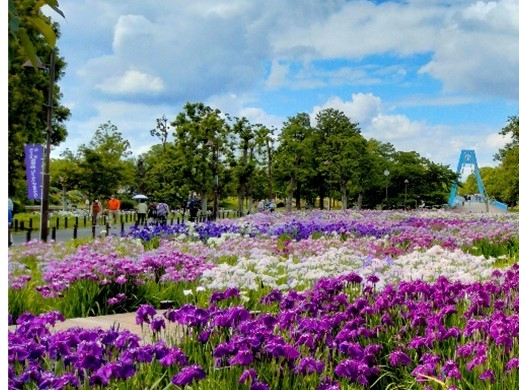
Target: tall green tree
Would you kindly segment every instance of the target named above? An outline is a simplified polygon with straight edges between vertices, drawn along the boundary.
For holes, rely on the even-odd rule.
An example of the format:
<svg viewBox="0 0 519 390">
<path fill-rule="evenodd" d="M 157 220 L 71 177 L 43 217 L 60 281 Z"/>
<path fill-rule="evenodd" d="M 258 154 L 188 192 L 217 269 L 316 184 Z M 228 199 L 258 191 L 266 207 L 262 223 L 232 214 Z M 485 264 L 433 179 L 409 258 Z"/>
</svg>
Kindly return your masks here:
<svg viewBox="0 0 519 390">
<path fill-rule="evenodd" d="M 311 161 L 315 158 L 311 154 L 312 149 L 311 146 L 313 129 L 312 128 L 309 115 L 305 113 L 298 113 L 297 115 L 288 119 L 283 125 L 278 140 L 279 145 L 275 154 L 276 158 L 277 177 L 288 182 L 284 192 L 286 199 L 286 210 L 291 211 L 294 192 L 296 196 L 296 207 L 300 209 L 301 199 L 299 188 L 302 181 L 306 173 L 305 169 L 309 165 L 305 163 Z"/>
<path fill-rule="evenodd" d="M 167 119 L 165 115 L 164 114 L 161 118 L 157 118 L 156 121 L 156 128 L 150 130 L 150 134 L 159 138 L 161 142 L 163 149 L 164 154 L 166 151 L 166 145 L 167 145 L 170 128 L 169 120 Z"/>
<path fill-rule="evenodd" d="M 379 207 L 384 208 L 388 208 L 388 200 L 390 195 L 389 190 L 391 175 L 395 173 L 393 168 L 394 160 L 394 155 L 396 151 L 394 147 L 391 143 L 385 143 L 371 138 L 367 143 L 367 149 L 368 157 L 371 162 L 371 174 L 365 178 L 365 194 L 363 202 L 367 208 L 375 208 Z M 386 188 L 388 193 L 386 198 Z"/>
<path fill-rule="evenodd" d="M 132 157 L 129 141 L 122 137 L 122 133 L 118 130 L 117 126 L 108 121 L 108 122 L 99 126 L 94 133 L 91 141 L 87 144 L 80 145 L 75 159 L 78 163 L 79 172 L 80 188 L 84 190 L 90 198 L 94 197 L 107 198 L 112 194 L 116 194 L 121 192 L 126 193 L 130 192 L 135 180 L 134 169 L 135 163 Z"/>
<path fill-rule="evenodd" d="M 317 123 L 316 128 L 319 134 L 321 145 L 319 148 L 319 158 L 318 163 L 322 164 L 326 161 L 332 183 L 334 182 L 338 184 L 343 209 L 348 208 L 348 189 L 352 192 L 356 192 L 358 199 L 358 207 L 362 207 L 362 196 L 364 189 L 364 179 L 369 175 L 370 165 L 367 150 L 367 140 L 361 135 L 361 131 L 357 123 L 352 123 L 348 117 L 341 111 L 329 108 L 319 112 L 316 118 Z"/>
<path fill-rule="evenodd" d="M 510 137 L 511 141 L 508 143 L 496 154 L 495 159 L 501 163 L 498 170 L 498 174 L 501 190 L 498 196 L 502 199 L 501 200 L 512 206 L 519 204 L 519 116 L 509 116 L 506 126 L 500 131 L 501 135 Z"/>
<path fill-rule="evenodd" d="M 273 134 L 275 130 L 274 129 L 270 129 L 263 125 L 258 125 L 254 127 L 254 142 L 251 149 L 250 158 L 251 159 L 250 164 L 254 164 L 254 169 L 249 183 L 250 187 L 249 191 L 251 195 L 250 206 L 252 203 L 253 199 L 258 200 L 269 198 L 272 196 L 272 154 L 274 139 Z"/>
<path fill-rule="evenodd" d="M 202 199 L 203 214 L 207 213 L 207 202 L 209 193 L 218 191 L 220 198 L 225 194 L 225 186 L 228 179 L 226 172 L 226 162 L 230 155 L 227 138 L 229 130 L 225 118 L 220 116 L 221 112 L 201 103 L 186 103 L 182 112 L 178 114 L 172 124 L 176 132 L 176 141 L 174 145 L 175 152 L 178 157 L 174 167 L 182 176 L 182 188 L 187 191 L 186 196 L 193 191 L 199 193 Z"/>
<path fill-rule="evenodd" d="M 29 36 L 34 46 L 36 55 L 45 62 L 42 69 L 24 66 L 28 59 L 28 55 L 20 39 L 10 37 L 9 42 L 10 58 L 8 86 L 9 90 L 8 119 L 8 195 L 23 203 L 26 203 L 27 191 L 25 176 L 24 144 L 42 144 L 46 137 L 48 101 L 51 81 L 50 77 L 54 74 L 51 102 L 52 111 L 50 135 L 52 145 L 58 145 L 65 140 L 68 134 L 65 124 L 70 115 L 70 110 L 59 103 L 62 97 L 58 83 L 63 74 L 66 64 L 55 47 L 55 61 L 54 72 L 49 72 L 49 64 L 51 53 L 53 49 L 39 32 L 29 23 L 25 23 L 24 28 L 25 33 Z M 34 1 L 24 0 L 16 1 L 16 10 L 19 17 L 23 19 L 27 16 L 49 20 L 40 13 L 34 14 Z M 59 36 L 59 30 L 57 25 L 53 25 L 56 36 Z"/>
<path fill-rule="evenodd" d="M 239 215 L 244 215 L 244 208 L 245 200 L 249 198 L 249 207 L 251 204 L 250 198 L 253 196 L 250 192 L 255 164 L 254 158 L 255 130 L 256 126 L 253 125 L 244 117 L 239 118 L 235 117 L 233 123 L 230 127 L 229 138 L 231 145 L 236 145 L 239 150 L 235 150 L 236 156 L 236 163 L 233 170 L 238 182 L 238 209 Z"/>
</svg>

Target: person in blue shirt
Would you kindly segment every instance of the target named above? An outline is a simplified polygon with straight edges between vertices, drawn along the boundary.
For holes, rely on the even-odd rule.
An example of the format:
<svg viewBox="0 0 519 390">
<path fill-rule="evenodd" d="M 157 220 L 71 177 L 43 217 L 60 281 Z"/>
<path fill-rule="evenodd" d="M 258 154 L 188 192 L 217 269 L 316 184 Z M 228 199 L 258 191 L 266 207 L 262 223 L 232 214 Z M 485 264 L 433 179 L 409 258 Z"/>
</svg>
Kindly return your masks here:
<svg viewBox="0 0 519 390">
<path fill-rule="evenodd" d="M 9 197 L 8 200 L 8 246 L 11 246 L 13 242 L 12 237 L 11 229 L 13 220 L 14 209 L 14 205 L 12 200 Z"/>
</svg>

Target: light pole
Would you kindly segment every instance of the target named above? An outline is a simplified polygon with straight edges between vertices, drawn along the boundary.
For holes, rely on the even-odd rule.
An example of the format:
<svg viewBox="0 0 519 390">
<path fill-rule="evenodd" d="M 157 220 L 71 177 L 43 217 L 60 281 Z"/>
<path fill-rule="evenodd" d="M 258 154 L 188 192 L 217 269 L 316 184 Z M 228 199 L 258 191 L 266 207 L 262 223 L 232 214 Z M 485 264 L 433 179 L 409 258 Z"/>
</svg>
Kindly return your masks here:
<svg viewBox="0 0 519 390">
<path fill-rule="evenodd" d="M 404 203 L 404 210 L 408 209 L 407 208 L 406 206 L 407 200 L 407 190 L 409 182 L 408 179 L 405 179 L 404 183 L 405 185 Z"/>
<path fill-rule="evenodd" d="M 208 140 L 205 145 L 208 147 L 212 147 L 213 155 L 213 164 L 214 186 L 214 196 L 213 215 L 213 219 L 216 220 L 218 213 L 218 172 L 217 172 L 219 153 L 218 149 L 218 145 L 210 140 Z"/>
<path fill-rule="evenodd" d="M 51 145 L 52 123 L 53 100 L 53 96 L 55 73 L 55 52 L 53 49 L 51 52 L 49 65 L 38 63 L 38 68 L 49 70 L 49 88 L 46 105 L 47 113 L 45 136 L 45 150 L 42 177 L 41 202 L 40 233 L 40 240 L 47 242 L 49 226 L 49 201 L 50 179 L 50 159 Z M 22 65 L 25 67 L 33 67 L 33 64 L 29 60 Z"/>
<path fill-rule="evenodd" d="M 390 173 L 388 169 L 385 169 L 383 173 L 386 178 L 385 183 L 385 207 L 388 208 L 388 177 Z"/>
</svg>

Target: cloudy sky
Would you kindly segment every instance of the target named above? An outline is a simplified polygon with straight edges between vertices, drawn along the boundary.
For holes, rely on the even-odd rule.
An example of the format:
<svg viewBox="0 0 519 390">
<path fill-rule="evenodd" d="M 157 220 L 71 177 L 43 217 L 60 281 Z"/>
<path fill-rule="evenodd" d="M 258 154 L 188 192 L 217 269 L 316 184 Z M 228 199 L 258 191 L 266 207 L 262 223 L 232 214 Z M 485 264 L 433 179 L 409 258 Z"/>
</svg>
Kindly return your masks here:
<svg viewBox="0 0 519 390">
<path fill-rule="evenodd" d="M 519 0 L 483 1 L 449 0 L 368 1 L 324 0 L 123 0 L 117 1 L 76 0 L 59 2 L 67 20 L 49 12 L 62 28 L 58 46 L 67 63 L 66 74 L 59 83 L 63 94 L 62 102 L 72 110 L 72 118 L 67 124 L 69 136 L 56 154 L 66 148 L 76 151 L 78 145 L 89 142 L 93 133 L 100 125 L 111 121 L 130 143 L 135 157 L 160 141 L 149 134 L 161 116 L 173 120 L 187 102 L 202 102 L 225 113 L 279 129 L 287 118 L 304 111 L 314 117 L 320 110 L 330 107 L 338 109 L 360 125 L 364 137 L 392 143 L 398 151 L 414 150 L 434 162 L 449 165 L 455 170 L 461 149 L 475 149 L 480 166 L 494 166 L 493 156 L 505 141 L 498 134 L 511 115 L 519 115 Z"/>
</svg>

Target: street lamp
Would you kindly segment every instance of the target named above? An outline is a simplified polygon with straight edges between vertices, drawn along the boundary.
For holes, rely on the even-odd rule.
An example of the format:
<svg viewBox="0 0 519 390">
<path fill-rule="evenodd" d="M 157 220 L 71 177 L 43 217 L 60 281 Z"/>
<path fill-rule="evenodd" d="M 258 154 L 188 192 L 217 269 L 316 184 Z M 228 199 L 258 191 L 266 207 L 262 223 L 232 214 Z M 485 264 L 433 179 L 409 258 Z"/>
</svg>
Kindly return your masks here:
<svg viewBox="0 0 519 390">
<path fill-rule="evenodd" d="M 53 96 L 55 73 L 55 51 L 51 50 L 50 65 L 41 64 L 38 59 L 38 68 L 49 70 L 49 87 L 46 106 L 47 112 L 47 117 L 45 135 L 45 151 L 42 176 L 41 203 L 40 232 L 40 240 L 47 242 L 49 227 L 49 201 L 50 179 L 50 159 L 51 145 L 52 123 Z M 34 67 L 30 60 L 23 64 L 24 67 Z"/>
<path fill-rule="evenodd" d="M 388 169 L 385 169 L 383 173 L 386 178 L 385 183 L 385 205 L 387 209 L 388 203 L 388 177 L 390 173 Z"/>
<path fill-rule="evenodd" d="M 205 145 L 205 146 L 210 147 L 212 148 L 213 154 L 213 163 L 214 185 L 214 196 L 213 215 L 214 220 L 218 219 L 217 218 L 218 212 L 218 174 L 217 170 L 218 164 L 218 146 L 213 141 L 209 140 L 208 140 Z"/>
<path fill-rule="evenodd" d="M 407 201 L 407 190 L 409 182 L 408 179 L 405 179 L 404 183 L 405 185 L 404 203 L 404 207 L 405 211 L 407 209 L 406 205 Z"/>
</svg>

